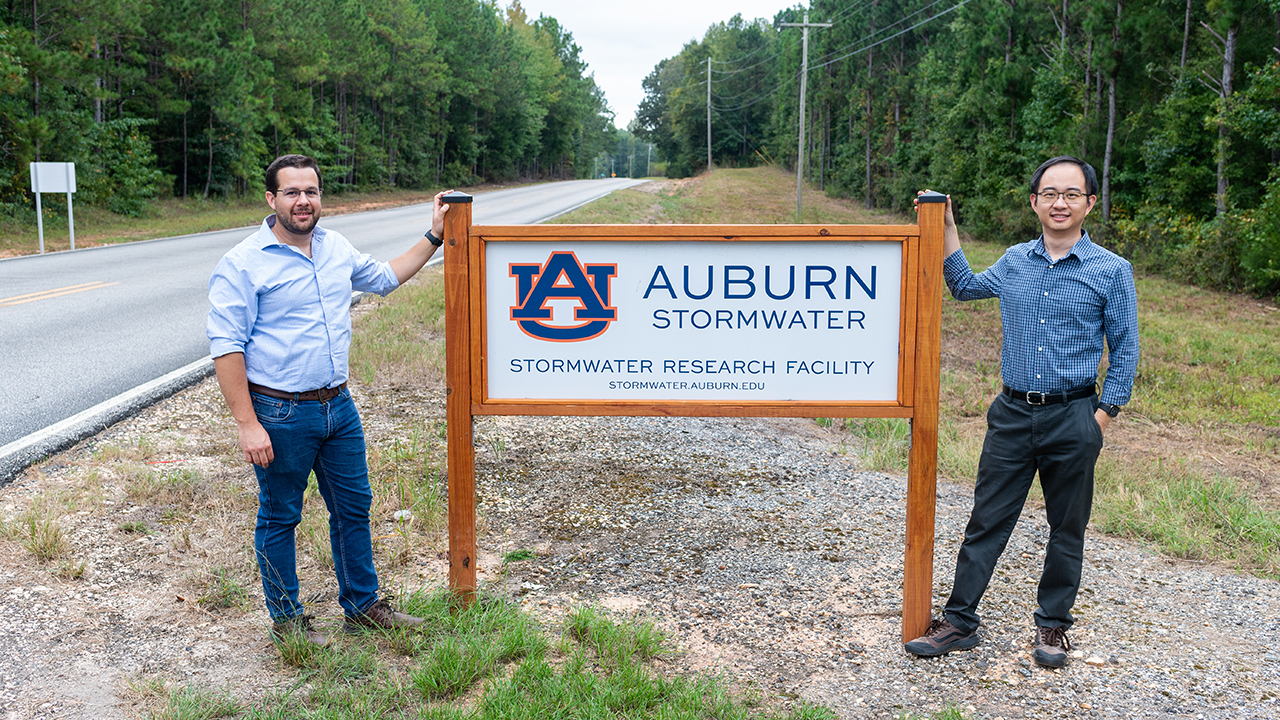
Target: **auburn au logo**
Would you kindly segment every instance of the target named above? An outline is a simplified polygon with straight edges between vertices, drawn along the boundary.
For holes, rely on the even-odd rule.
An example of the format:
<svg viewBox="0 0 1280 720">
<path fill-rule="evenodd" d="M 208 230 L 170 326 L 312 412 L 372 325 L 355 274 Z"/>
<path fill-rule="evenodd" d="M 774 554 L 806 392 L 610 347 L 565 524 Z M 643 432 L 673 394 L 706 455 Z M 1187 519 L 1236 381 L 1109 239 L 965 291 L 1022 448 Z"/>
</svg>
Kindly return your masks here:
<svg viewBox="0 0 1280 720">
<path fill-rule="evenodd" d="M 509 264 L 510 276 L 517 279 L 517 304 L 511 307 L 511 317 L 526 334 L 537 339 L 558 342 L 573 342 L 591 339 L 602 334 L 617 317 L 617 309 L 610 306 L 610 285 L 617 272 L 617 264 L 582 264 L 573 252 L 553 252 L 544 265 L 516 263 Z M 576 300 L 571 325 L 563 318 L 555 318 L 553 309 L 548 303 L 553 300 Z"/>
</svg>

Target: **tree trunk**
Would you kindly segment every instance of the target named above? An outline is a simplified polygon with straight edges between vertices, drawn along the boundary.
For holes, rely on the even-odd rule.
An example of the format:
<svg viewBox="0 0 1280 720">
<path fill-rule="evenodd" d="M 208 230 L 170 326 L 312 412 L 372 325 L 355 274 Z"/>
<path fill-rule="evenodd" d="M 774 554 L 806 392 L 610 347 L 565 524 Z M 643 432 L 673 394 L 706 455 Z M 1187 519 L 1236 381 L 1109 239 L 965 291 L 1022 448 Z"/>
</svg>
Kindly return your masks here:
<svg viewBox="0 0 1280 720">
<path fill-rule="evenodd" d="M 93 104 L 94 110 L 94 120 L 96 124 L 101 124 L 103 120 L 102 115 L 102 108 L 101 93 L 104 83 L 100 74 L 95 73 L 94 85 L 95 93 Z M 92 41 L 92 57 L 99 63 L 95 63 L 95 69 L 100 71 L 101 51 L 95 36 Z"/>
<path fill-rule="evenodd" d="M 865 206 L 868 210 L 873 208 L 872 138 L 873 128 L 873 91 L 872 86 L 874 74 L 873 66 L 874 54 L 874 49 L 868 51 L 866 106 L 865 172 Z M 870 34 L 874 35 L 876 31 L 875 17 L 874 13 L 879 3 L 873 3 L 870 30 Z"/>
<path fill-rule="evenodd" d="M 1086 62 L 1083 87 L 1084 93 L 1084 101 L 1082 109 L 1082 125 L 1087 125 L 1090 95 L 1090 79 L 1093 48 L 1093 40 L 1091 36 L 1087 44 L 1086 55 Z"/>
<path fill-rule="evenodd" d="M 1181 51 L 1180 69 L 1185 70 L 1187 55 L 1190 27 L 1192 4 L 1192 0 L 1186 0 L 1184 27 L 1184 33 Z"/>
<path fill-rule="evenodd" d="M 203 198 L 208 200 L 211 184 L 213 160 L 213 110 L 210 106 L 209 118 L 209 122 L 207 134 L 208 148 L 208 164 L 206 178 L 206 183 L 204 189 Z"/>
<path fill-rule="evenodd" d="M 187 84 L 184 78 L 184 109 L 182 125 L 183 139 L 183 151 L 182 156 L 183 160 L 182 199 L 186 199 L 188 195 L 188 179 L 189 173 L 188 160 L 188 123 L 189 107 L 186 103 L 188 98 Z"/>
<path fill-rule="evenodd" d="M 1120 73 L 1120 18 L 1124 11 L 1124 0 L 1116 0 L 1116 24 L 1111 29 L 1111 54 L 1114 61 L 1111 68 L 1111 77 L 1107 79 L 1107 148 L 1102 157 L 1102 224 L 1111 223 L 1111 155 L 1115 148 L 1116 132 L 1116 78 Z"/>
<path fill-rule="evenodd" d="M 1226 211 L 1228 184 L 1226 172 L 1227 158 L 1229 150 L 1229 132 L 1225 124 L 1219 125 L 1217 154 L 1217 178 L 1216 211 L 1219 216 Z M 1223 99 L 1228 101 L 1233 91 L 1232 84 L 1239 29 L 1238 23 L 1227 30 L 1223 58 L 1223 72 L 1221 86 Z"/>
<path fill-rule="evenodd" d="M 1111 214 L 1110 177 L 1117 112 L 1116 107 L 1116 78 L 1114 74 L 1109 78 L 1108 89 L 1108 100 L 1109 114 L 1104 157 L 1101 193 L 1102 218 L 1104 224 L 1109 223 Z"/>
<path fill-rule="evenodd" d="M 1112 47 L 1114 62 L 1108 82 L 1108 118 L 1101 193 L 1102 217 L 1104 225 L 1109 224 L 1111 216 L 1111 189 L 1110 184 L 1115 132 L 1117 120 L 1116 93 L 1116 83 L 1121 61 L 1121 35 L 1120 31 L 1123 5 L 1123 0 L 1117 0 L 1115 24 L 1113 28 Z"/>
<path fill-rule="evenodd" d="M 1060 52 L 1065 52 L 1067 33 L 1067 22 L 1068 0 L 1062 0 L 1062 13 L 1060 33 Z"/>
</svg>

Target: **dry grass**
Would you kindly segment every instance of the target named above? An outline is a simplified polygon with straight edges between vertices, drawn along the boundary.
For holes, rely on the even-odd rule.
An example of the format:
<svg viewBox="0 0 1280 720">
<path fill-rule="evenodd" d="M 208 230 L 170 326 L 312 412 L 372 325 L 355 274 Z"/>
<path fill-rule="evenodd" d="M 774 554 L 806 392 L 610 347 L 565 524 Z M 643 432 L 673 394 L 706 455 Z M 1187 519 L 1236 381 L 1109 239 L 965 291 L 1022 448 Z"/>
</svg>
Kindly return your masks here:
<svg viewBox="0 0 1280 720">
<path fill-rule="evenodd" d="M 555 223 L 684 224 L 784 224 L 796 222 L 794 176 L 776 166 L 746 169 L 718 170 L 711 174 L 682 180 L 657 180 L 636 188 L 613 192 L 609 196 L 551 221 Z M 879 224 L 902 222 L 901 218 L 884 213 L 867 211 L 847 201 L 829 197 L 811 189 L 805 189 L 801 219 L 802 223 Z"/>
</svg>

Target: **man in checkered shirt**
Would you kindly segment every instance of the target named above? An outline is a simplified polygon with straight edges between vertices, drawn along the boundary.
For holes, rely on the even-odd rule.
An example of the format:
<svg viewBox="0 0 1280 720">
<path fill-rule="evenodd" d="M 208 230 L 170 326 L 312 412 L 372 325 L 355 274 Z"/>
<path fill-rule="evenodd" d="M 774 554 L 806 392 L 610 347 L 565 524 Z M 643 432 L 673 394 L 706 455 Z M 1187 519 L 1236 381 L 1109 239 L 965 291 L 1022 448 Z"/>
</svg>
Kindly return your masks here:
<svg viewBox="0 0 1280 720">
<path fill-rule="evenodd" d="M 1030 204 L 1043 226 L 1040 238 L 1010 247 L 991 268 L 976 274 L 971 270 L 960 245 L 949 196 L 945 213 L 944 276 L 954 298 L 961 301 L 999 298 L 1003 329 L 1001 360 L 1003 391 L 992 403 L 974 491 L 974 504 L 958 557 L 952 592 L 941 617 L 933 621 L 925 635 L 905 644 L 908 653 L 933 657 L 980 643 L 977 608 L 1022 509 L 1035 474 L 1039 473 L 1050 531 L 1038 593 L 1033 660 L 1044 667 L 1063 667 L 1070 645 L 1065 633 L 1073 623 L 1071 612 L 1080 585 L 1085 531 L 1091 511 L 1095 465 L 1109 424 L 1130 397 L 1139 355 L 1135 284 L 1131 263 L 1092 242 L 1081 226 L 1096 203 L 1097 181 L 1093 167 L 1075 157 L 1063 156 L 1048 160 L 1035 171 L 1030 181 Z M 1106 339 L 1109 363 L 1100 396 L 1095 388 Z"/>
</svg>

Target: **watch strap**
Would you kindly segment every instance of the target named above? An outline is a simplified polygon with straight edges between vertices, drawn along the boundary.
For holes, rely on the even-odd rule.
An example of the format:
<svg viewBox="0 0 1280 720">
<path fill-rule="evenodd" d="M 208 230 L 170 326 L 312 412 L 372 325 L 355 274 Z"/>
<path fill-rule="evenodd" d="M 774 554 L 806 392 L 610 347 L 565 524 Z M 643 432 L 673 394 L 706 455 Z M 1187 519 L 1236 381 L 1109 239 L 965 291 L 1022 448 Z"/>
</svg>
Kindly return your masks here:
<svg viewBox="0 0 1280 720">
<path fill-rule="evenodd" d="M 436 247 L 441 247 L 443 244 L 443 240 L 435 235 L 429 228 L 425 235 L 429 242 Z"/>
</svg>

